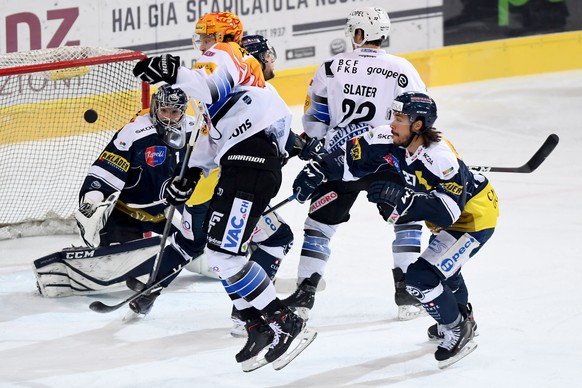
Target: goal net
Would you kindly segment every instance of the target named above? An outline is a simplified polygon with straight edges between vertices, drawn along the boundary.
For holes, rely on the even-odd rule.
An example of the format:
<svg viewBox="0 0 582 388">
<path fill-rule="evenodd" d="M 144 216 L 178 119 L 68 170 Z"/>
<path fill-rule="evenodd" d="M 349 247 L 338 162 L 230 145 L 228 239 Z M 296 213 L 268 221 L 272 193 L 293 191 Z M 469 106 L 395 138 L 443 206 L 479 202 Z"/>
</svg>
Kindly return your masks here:
<svg viewBox="0 0 582 388">
<path fill-rule="evenodd" d="M 132 69 L 137 61 L 147 56 L 142 53 L 118 49 L 86 47 L 61 47 L 0 55 L 0 239 L 20 236 L 51 233 L 50 228 L 65 228 L 65 232 L 73 232 L 73 212 L 78 206 L 78 192 L 89 167 L 110 140 L 114 133 L 130 120 L 140 109 L 149 107 L 149 86 L 133 76 Z"/>
</svg>

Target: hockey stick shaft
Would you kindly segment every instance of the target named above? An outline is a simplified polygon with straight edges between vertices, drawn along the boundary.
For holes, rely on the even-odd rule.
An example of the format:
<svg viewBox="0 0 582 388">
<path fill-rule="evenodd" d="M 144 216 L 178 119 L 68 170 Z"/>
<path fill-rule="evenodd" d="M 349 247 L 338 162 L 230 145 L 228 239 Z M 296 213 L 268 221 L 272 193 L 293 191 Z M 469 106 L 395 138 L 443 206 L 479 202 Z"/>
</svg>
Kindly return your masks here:
<svg viewBox="0 0 582 388">
<path fill-rule="evenodd" d="M 200 133 L 200 131 L 203 125 L 203 108 L 200 107 L 196 101 L 192 105 L 197 115 L 194 126 L 195 134 L 192 134 L 186 150 L 185 156 L 181 166 L 180 172 L 178 178 L 180 180 L 184 177 L 192 151 Z M 161 261 L 166 244 L 168 236 L 172 226 L 172 220 L 175 210 L 175 205 L 170 205 L 168 209 L 167 218 L 161 240 L 159 251 L 154 262 L 153 269 L 148 282 L 148 287 L 155 282 L 161 263 Z"/>
<path fill-rule="evenodd" d="M 297 195 L 296 192 L 289 197 L 280 202 L 272 207 L 270 207 L 261 215 L 264 216 L 278 209 L 284 205 L 296 199 Z"/>
<path fill-rule="evenodd" d="M 559 142 L 559 137 L 555 134 L 551 134 L 534 154 L 527 163 L 519 167 L 503 167 L 481 166 L 469 166 L 469 169 L 480 172 L 500 172 L 523 173 L 530 173 L 536 170 L 557 146 Z"/>
</svg>

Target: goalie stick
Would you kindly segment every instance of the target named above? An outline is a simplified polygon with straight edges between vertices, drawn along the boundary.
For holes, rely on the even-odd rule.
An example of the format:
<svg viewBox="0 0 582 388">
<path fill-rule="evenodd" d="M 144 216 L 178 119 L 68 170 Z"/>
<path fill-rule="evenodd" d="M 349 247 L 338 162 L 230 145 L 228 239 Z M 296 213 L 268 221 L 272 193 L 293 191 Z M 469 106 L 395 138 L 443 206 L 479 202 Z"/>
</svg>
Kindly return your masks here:
<svg viewBox="0 0 582 388">
<path fill-rule="evenodd" d="M 114 305 L 108 305 L 100 301 L 95 301 L 90 304 L 89 307 L 91 310 L 99 313 L 108 313 L 114 311 L 118 309 L 124 305 L 148 293 L 157 287 L 161 284 L 166 280 L 180 272 L 182 269 L 198 257 L 197 256 L 191 259 L 190 259 L 178 266 L 170 273 L 162 279 L 150 285 L 146 285 L 142 290 L 134 294 L 122 301 Z"/>
<path fill-rule="evenodd" d="M 537 169 L 556 147 L 559 141 L 559 137 L 555 134 L 550 134 L 542 145 L 534 154 L 527 163 L 519 167 L 503 167 L 481 166 L 469 166 L 469 169 L 480 172 L 499 172 L 522 173 L 531 173 Z"/>
</svg>

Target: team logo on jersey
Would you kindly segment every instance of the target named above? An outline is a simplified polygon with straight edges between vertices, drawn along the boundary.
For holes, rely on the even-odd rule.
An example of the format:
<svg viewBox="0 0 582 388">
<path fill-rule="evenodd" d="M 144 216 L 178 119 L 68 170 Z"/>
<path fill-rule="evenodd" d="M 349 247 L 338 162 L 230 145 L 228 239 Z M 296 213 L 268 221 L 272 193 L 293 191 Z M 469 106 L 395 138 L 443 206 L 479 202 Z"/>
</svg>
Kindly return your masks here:
<svg viewBox="0 0 582 388">
<path fill-rule="evenodd" d="M 164 146 L 152 146 L 145 149 L 145 158 L 147 165 L 152 166 L 150 167 L 155 167 L 162 164 L 166 160 L 167 148 Z"/>
<path fill-rule="evenodd" d="M 114 167 L 122 171 L 126 172 L 129 170 L 130 164 L 125 158 L 121 156 L 111 152 L 103 151 L 98 160 L 101 162 L 105 162 Z"/>
<path fill-rule="evenodd" d="M 384 155 L 384 159 L 388 165 L 392 166 L 399 172 L 401 171 L 399 162 L 397 158 L 391 153 L 390 153 L 385 156 Z"/>
</svg>

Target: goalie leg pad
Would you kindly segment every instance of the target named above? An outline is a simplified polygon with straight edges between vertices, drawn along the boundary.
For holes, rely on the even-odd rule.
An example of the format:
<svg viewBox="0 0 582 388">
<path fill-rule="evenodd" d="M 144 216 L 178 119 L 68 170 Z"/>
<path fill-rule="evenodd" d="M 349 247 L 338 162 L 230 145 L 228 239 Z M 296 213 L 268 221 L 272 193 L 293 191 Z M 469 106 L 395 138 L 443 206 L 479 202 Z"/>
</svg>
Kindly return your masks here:
<svg viewBox="0 0 582 388">
<path fill-rule="evenodd" d="M 147 238 L 103 248 L 73 248 L 54 253 L 33 261 L 33 269 L 41 295 L 48 297 L 60 297 L 76 295 L 85 295 L 120 290 L 125 288 L 125 279 L 130 275 L 143 281 L 147 281 L 153 266 L 155 255 L 159 251 L 160 237 Z"/>
</svg>

